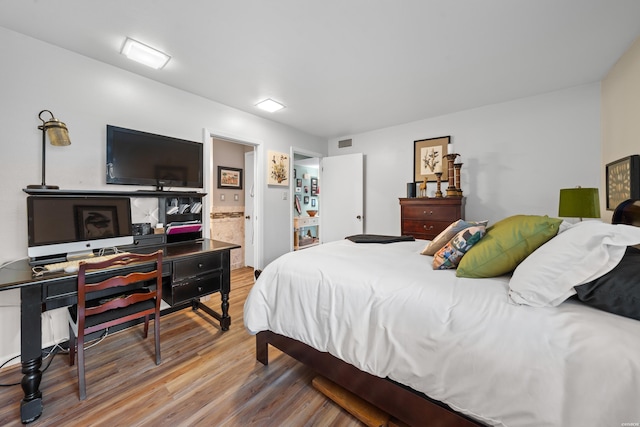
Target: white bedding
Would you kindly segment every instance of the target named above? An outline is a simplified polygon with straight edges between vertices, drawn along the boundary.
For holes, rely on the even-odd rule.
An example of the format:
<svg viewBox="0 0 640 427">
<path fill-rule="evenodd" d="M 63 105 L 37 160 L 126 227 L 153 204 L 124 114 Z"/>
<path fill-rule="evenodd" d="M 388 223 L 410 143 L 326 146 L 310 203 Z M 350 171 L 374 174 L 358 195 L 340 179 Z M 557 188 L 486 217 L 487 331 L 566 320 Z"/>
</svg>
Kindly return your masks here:
<svg viewBox="0 0 640 427">
<path fill-rule="evenodd" d="M 593 426 L 617 426 L 640 422 L 640 322 L 594 309 L 570 300 L 555 308 L 536 308 L 511 304 L 507 294 L 509 278 L 477 279 L 456 278 L 454 270 L 432 270 L 432 257 L 419 254 L 427 242 L 421 241 L 386 244 L 358 244 L 344 240 L 286 254 L 267 266 L 255 284 L 245 304 L 244 315 L 245 327 L 253 334 L 267 330 L 290 337 L 333 355 L 369 373 L 398 381 L 489 425 L 578 427 Z"/>
</svg>

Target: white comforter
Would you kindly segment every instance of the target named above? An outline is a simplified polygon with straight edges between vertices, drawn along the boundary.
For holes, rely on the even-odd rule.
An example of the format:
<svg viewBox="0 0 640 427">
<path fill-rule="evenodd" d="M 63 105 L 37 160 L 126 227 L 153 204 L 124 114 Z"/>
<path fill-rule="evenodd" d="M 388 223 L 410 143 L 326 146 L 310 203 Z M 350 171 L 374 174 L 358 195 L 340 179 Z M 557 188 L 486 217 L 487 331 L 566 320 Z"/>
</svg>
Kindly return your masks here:
<svg viewBox="0 0 640 427">
<path fill-rule="evenodd" d="M 251 291 L 245 305 L 244 315 L 245 327 L 253 334 L 266 329 L 290 337 L 333 355 L 371 374 L 392 379 L 446 403 L 456 410 L 490 425 L 579 427 L 592 426 L 618 426 L 640 422 L 640 322 L 593 309 L 570 300 L 555 308 L 535 308 L 510 304 L 507 294 L 508 277 L 489 279 L 458 279 L 453 271 L 432 270 L 432 257 L 419 254 L 426 241 L 385 244 L 358 244 L 344 240 L 286 254 L 267 266 Z"/>
</svg>

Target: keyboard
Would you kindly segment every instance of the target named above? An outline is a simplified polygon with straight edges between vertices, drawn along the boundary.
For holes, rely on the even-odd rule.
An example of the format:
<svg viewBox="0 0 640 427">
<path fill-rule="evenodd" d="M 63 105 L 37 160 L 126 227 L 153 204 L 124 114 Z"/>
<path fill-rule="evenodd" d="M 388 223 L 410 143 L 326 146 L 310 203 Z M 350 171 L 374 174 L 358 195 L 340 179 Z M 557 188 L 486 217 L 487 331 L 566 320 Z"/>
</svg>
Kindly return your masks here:
<svg viewBox="0 0 640 427">
<path fill-rule="evenodd" d="M 129 252 L 119 252 L 112 254 L 104 255 L 65 261 L 56 263 L 47 264 L 42 266 L 47 272 L 53 272 L 64 271 L 70 273 L 78 271 L 79 264 L 82 260 L 88 263 L 96 263 L 104 261 L 123 255 L 129 254 Z"/>
</svg>

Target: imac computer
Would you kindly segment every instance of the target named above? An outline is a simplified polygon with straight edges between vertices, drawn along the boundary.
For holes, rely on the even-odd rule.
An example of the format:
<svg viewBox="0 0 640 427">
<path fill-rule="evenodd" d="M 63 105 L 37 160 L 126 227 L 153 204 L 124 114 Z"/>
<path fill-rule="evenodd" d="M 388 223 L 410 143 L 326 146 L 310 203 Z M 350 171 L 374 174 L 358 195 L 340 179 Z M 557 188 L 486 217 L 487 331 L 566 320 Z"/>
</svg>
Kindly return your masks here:
<svg viewBox="0 0 640 427">
<path fill-rule="evenodd" d="M 53 261 L 91 255 L 95 250 L 133 244 L 130 198 L 126 197 L 81 196 L 77 197 L 57 196 L 28 196 L 27 201 L 28 225 L 28 254 L 31 264 L 43 264 Z"/>
</svg>

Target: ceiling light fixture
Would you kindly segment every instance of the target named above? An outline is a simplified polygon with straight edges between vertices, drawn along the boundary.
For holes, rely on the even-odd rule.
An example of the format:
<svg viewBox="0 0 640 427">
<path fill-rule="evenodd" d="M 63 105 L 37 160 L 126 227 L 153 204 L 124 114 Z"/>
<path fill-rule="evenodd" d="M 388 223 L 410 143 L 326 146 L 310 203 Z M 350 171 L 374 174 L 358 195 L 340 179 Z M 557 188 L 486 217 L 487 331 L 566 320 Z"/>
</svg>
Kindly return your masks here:
<svg viewBox="0 0 640 427">
<path fill-rule="evenodd" d="M 272 113 L 282 109 L 286 107 L 282 104 L 269 98 L 268 98 L 256 104 L 255 106 L 261 109 Z"/>
<path fill-rule="evenodd" d="M 161 69 L 167 64 L 171 57 L 165 53 L 151 47 L 128 37 L 127 37 L 121 51 L 121 53 L 130 59 L 148 66 L 155 69 Z"/>
</svg>

